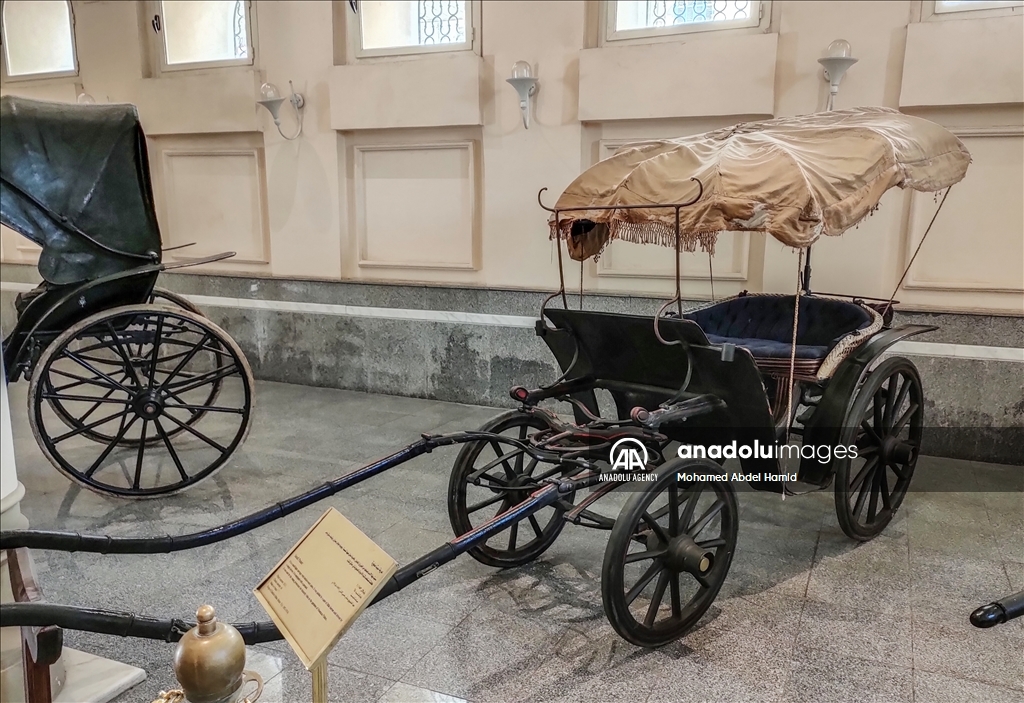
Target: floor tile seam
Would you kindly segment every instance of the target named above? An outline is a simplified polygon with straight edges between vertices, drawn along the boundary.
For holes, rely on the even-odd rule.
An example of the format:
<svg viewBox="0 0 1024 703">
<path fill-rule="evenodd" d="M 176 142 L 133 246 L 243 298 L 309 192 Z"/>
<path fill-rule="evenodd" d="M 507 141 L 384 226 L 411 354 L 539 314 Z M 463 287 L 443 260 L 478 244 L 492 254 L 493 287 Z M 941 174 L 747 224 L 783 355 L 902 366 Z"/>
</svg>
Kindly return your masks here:
<svg viewBox="0 0 1024 703">
<path fill-rule="evenodd" d="M 957 556 L 962 562 L 962 556 L 958 555 L 949 554 L 932 549 L 919 547 L 915 549 L 908 538 L 908 546 L 911 556 L 910 566 L 913 567 L 914 563 L 913 561 L 915 553 L 921 556 L 950 557 Z M 969 558 L 970 563 L 981 562 L 985 564 L 1002 567 L 1006 564 L 1007 559 L 991 559 L 983 556 L 979 556 L 972 554 Z"/>
<path fill-rule="evenodd" d="M 834 593 L 828 591 L 827 593 L 811 595 L 807 596 L 806 601 L 816 605 L 851 610 L 855 610 L 861 613 L 884 617 L 894 617 L 895 613 L 891 611 L 876 609 L 867 606 L 860 600 L 846 596 L 840 596 L 836 597 Z M 910 607 L 909 594 L 905 594 L 907 597 L 906 605 L 908 612 Z"/>
<path fill-rule="evenodd" d="M 367 537 L 374 541 L 385 532 L 391 529 L 402 522 L 405 518 L 400 517 L 382 529 L 375 529 L 365 533 Z M 402 564 L 399 564 L 399 568 L 401 568 Z"/>
<path fill-rule="evenodd" d="M 364 676 L 368 676 L 385 681 L 392 683 L 388 688 L 389 688 L 399 681 L 398 680 L 375 673 L 367 672 L 348 666 L 344 666 L 328 661 L 327 664 L 329 670 L 332 669 L 339 672 L 356 673 Z M 327 683 L 330 684 L 330 678 Z M 312 680 L 310 677 L 310 685 Z"/>
<path fill-rule="evenodd" d="M 408 681 L 403 680 L 415 667 L 434 651 L 440 647 L 444 639 L 463 624 L 466 620 L 474 614 L 474 611 L 470 611 L 460 619 L 453 625 L 450 623 L 438 623 L 450 628 L 439 639 L 435 644 L 425 651 L 409 669 L 403 672 L 399 681 L 411 686 L 423 687 Z M 444 694 L 448 696 L 453 694 Z"/>
<path fill-rule="evenodd" d="M 844 661 L 851 660 L 864 664 L 876 667 L 897 669 L 912 674 L 914 671 L 913 665 L 904 665 L 893 663 L 880 662 L 875 660 L 867 659 L 844 652 L 841 656 L 843 657 Z M 809 651 L 822 654 L 832 655 L 836 655 L 837 652 L 814 646 L 804 645 L 802 651 Z"/>
<path fill-rule="evenodd" d="M 911 699 L 912 703 L 916 703 L 917 698 L 916 687 L 916 653 L 914 631 L 914 614 L 913 599 L 910 594 L 910 590 L 913 589 L 914 581 L 913 570 L 911 561 L 910 524 L 908 520 L 907 526 L 906 557 L 909 579 L 907 598 L 910 611 L 910 647 L 911 691 Z"/>
<path fill-rule="evenodd" d="M 349 663 L 343 666 L 343 665 L 331 662 L 328 662 L 329 666 L 345 671 L 355 672 L 359 674 L 396 682 L 400 679 L 393 679 L 388 676 L 383 676 L 378 672 L 368 671 L 356 664 Z M 403 676 L 408 672 L 403 672 Z"/>
<path fill-rule="evenodd" d="M 960 675 L 934 669 L 918 667 L 913 670 L 914 674 L 918 673 L 935 674 L 967 683 L 987 686 L 1016 693 L 1020 693 L 1024 692 L 1024 683 L 1016 687 L 994 682 L 990 680 L 986 680 Z"/>
<path fill-rule="evenodd" d="M 473 703 L 459 696 L 458 696 L 422 686 L 419 686 L 400 680 L 393 682 L 378 698 L 375 699 L 375 703 L 384 700 L 393 688 L 400 684 L 428 691 L 444 696 L 462 701 L 466 703 Z"/>
<path fill-rule="evenodd" d="M 383 700 L 390 692 L 396 686 L 401 682 L 396 680 L 392 685 L 387 687 L 378 697 L 374 699 L 375 703 L 378 703 Z"/>
<path fill-rule="evenodd" d="M 441 641 L 443 640 L 454 631 L 455 627 L 449 624 L 439 623 L 435 623 L 429 620 L 425 621 L 432 624 L 442 624 L 448 628 L 445 632 L 438 637 L 435 645 L 430 648 L 421 655 L 409 666 L 400 673 L 396 679 L 396 683 L 400 681 L 410 672 L 433 650 L 440 645 Z M 425 688 L 420 685 L 419 688 Z M 443 694 L 447 696 L 452 694 Z M 444 693 L 439 691 L 437 693 Z"/>
<path fill-rule="evenodd" d="M 945 671 L 941 671 L 917 665 L 917 657 L 915 627 L 918 623 L 925 623 L 933 625 L 941 625 L 941 624 L 926 620 L 920 619 L 912 610 L 911 615 L 911 643 L 913 656 L 912 663 L 912 670 L 915 680 L 917 672 L 935 674 L 974 684 L 981 684 L 1015 692 L 1024 691 L 1024 682 L 1020 687 L 1016 688 L 993 683 L 991 681 L 976 679 L 959 675 L 953 675 Z"/>
<path fill-rule="evenodd" d="M 1012 562 L 1004 559 L 1002 563 L 1004 575 L 1006 576 L 1009 585 L 1009 589 L 1008 593 L 1012 592 L 1014 588 L 1014 580 L 1010 573 L 1010 564 L 1016 564 L 1016 562 Z M 1024 588 L 1024 584 L 1022 584 L 1022 588 Z M 996 596 L 997 598 L 1000 596 Z M 979 604 L 979 606 L 983 604 Z"/>
<path fill-rule="evenodd" d="M 921 513 L 918 513 L 914 505 L 911 505 L 907 518 L 908 522 L 918 522 L 927 523 L 942 522 L 941 518 L 936 518 L 928 517 Z M 990 528 L 996 526 L 992 519 L 992 515 L 986 500 L 979 500 L 976 502 L 967 502 L 966 505 L 972 507 L 979 507 L 983 509 L 985 513 L 987 524 Z"/>
<path fill-rule="evenodd" d="M 1024 685 L 1020 688 L 1015 688 L 1004 685 L 965 677 L 942 672 L 921 669 L 915 671 L 915 673 L 932 674 L 936 674 L 948 678 L 966 683 L 983 685 L 1005 691 L 1016 693 L 1021 693 L 1024 689 Z"/>
</svg>

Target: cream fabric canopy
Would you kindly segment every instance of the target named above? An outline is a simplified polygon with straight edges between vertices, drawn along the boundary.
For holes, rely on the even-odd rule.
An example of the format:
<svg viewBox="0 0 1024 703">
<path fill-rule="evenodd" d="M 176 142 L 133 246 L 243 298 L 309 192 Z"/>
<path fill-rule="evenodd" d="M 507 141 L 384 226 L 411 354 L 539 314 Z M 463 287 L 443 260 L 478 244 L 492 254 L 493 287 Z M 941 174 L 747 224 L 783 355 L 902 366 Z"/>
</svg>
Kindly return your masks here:
<svg viewBox="0 0 1024 703">
<path fill-rule="evenodd" d="M 727 231 L 764 232 L 792 247 L 807 247 L 822 235 L 839 235 L 868 216 L 886 190 L 894 186 L 934 192 L 961 181 L 972 158 L 959 139 L 935 123 L 881 107 L 864 107 L 739 125 L 690 137 L 629 144 L 583 173 L 560 196 L 554 209 L 632 206 L 685 203 L 698 196 L 697 178 L 703 186 L 703 194 L 695 204 L 680 209 L 680 247 L 690 252 L 700 247 L 711 252 L 719 233 Z M 578 261 L 598 254 L 611 238 L 676 247 L 675 208 L 640 208 L 561 212 L 559 228 L 551 217 L 552 236 L 566 237 L 571 257 Z M 595 227 L 571 225 L 580 219 L 596 223 Z"/>
</svg>

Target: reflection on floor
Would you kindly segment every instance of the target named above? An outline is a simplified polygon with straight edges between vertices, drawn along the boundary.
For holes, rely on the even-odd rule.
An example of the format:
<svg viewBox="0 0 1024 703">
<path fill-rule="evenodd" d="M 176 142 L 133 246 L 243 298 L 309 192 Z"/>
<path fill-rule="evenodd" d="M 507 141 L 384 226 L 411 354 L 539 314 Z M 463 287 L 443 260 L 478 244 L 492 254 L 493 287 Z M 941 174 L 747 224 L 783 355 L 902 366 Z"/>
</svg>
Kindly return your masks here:
<svg viewBox="0 0 1024 703">
<path fill-rule="evenodd" d="M 999 489 L 1019 480 L 1021 468 L 924 458 L 917 471 L 955 474 L 962 493 L 913 493 L 883 537 L 858 546 L 841 535 L 830 492 L 790 498 L 741 492 L 740 544 L 723 592 L 699 628 L 675 644 L 650 652 L 628 645 L 614 634 L 603 615 L 598 577 L 607 533 L 569 527 L 543 557 L 529 567 L 499 572 L 463 557 L 368 611 L 341 641 L 330 657 L 330 699 L 347 703 L 445 701 L 597 701 L 664 702 L 835 701 L 1024 702 L 1024 621 L 986 631 L 971 629 L 966 616 L 976 605 L 1024 588 L 1024 494 Z M 178 534 L 220 524 L 309 488 L 416 439 L 419 433 L 475 428 L 498 411 L 489 408 L 260 382 L 253 430 L 243 448 L 219 474 L 183 494 L 147 502 L 108 499 L 72 486 L 43 459 L 30 434 L 24 412 L 26 383 L 11 387 L 19 475 L 28 492 L 21 507 L 34 527 L 123 535 Z M 133 557 L 39 553 L 35 555 L 48 601 L 188 618 L 200 603 L 212 603 L 222 618 L 235 622 L 267 619 L 250 591 L 327 506 L 332 504 L 403 563 L 450 539 L 445 499 L 453 448 L 431 453 L 317 506 L 225 543 L 171 555 Z M 147 702 L 174 683 L 169 644 L 67 632 L 66 645 L 144 667 L 151 677 L 117 700 Z M 268 681 L 262 702 L 309 701 L 310 678 L 284 644 L 250 647 L 248 664 Z"/>
</svg>

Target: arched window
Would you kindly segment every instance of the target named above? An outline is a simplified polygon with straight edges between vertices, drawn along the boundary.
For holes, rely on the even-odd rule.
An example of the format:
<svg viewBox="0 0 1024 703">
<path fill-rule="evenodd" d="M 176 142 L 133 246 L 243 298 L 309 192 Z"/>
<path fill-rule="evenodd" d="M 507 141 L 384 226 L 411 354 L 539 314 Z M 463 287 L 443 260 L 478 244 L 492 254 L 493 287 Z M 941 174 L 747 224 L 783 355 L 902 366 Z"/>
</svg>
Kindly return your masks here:
<svg viewBox="0 0 1024 703">
<path fill-rule="evenodd" d="M 254 58 L 252 35 L 252 3 L 247 0 L 157 0 L 148 4 L 155 53 L 160 71 L 204 68 L 235 65 L 252 65 Z"/>
<path fill-rule="evenodd" d="M 77 71 L 74 37 L 73 16 L 70 2 L 66 0 L 4 0 L 0 5 L 0 25 L 2 29 L 2 45 L 3 71 L 5 79 L 23 79 L 75 75 Z"/>
</svg>

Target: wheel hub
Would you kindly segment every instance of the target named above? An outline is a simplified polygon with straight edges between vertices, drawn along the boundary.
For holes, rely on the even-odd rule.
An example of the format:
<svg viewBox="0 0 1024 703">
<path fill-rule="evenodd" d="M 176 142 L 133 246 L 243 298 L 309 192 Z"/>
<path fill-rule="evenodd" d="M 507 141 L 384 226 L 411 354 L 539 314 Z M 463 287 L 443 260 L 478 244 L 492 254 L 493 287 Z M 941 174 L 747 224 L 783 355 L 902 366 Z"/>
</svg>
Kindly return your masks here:
<svg viewBox="0 0 1024 703">
<path fill-rule="evenodd" d="M 152 390 L 146 390 L 136 395 L 133 401 L 133 410 L 142 418 L 148 420 L 152 420 L 160 416 L 163 412 L 164 405 L 163 400 L 159 392 Z"/>
<path fill-rule="evenodd" d="M 894 463 L 905 464 L 912 460 L 914 452 L 914 446 L 894 436 L 888 436 L 883 439 L 880 452 L 883 463 L 896 462 Z"/>
<path fill-rule="evenodd" d="M 714 565 L 714 555 L 713 551 L 702 548 L 688 535 L 684 534 L 670 538 L 667 548 L 665 560 L 669 568 L 678 573 L 684 571 L 693 574 L 703 576 L 710 572 Z"/>
</svg>

